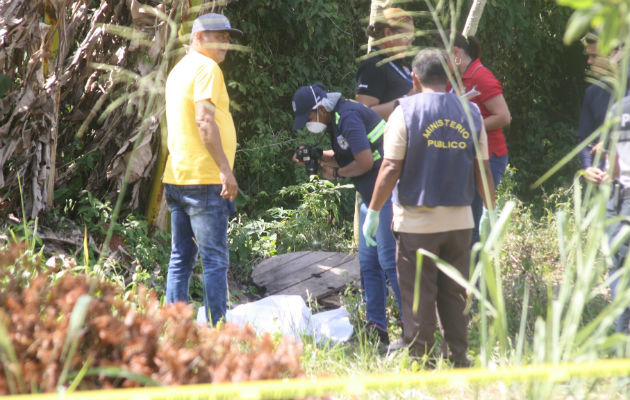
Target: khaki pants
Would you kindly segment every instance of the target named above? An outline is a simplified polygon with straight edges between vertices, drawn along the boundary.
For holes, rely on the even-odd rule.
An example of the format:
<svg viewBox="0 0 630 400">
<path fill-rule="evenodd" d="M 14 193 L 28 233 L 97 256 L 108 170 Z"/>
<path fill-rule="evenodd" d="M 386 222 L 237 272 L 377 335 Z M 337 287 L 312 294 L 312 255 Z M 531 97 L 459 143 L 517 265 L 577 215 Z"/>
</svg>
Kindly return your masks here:
<svg viewBox="0 0 630 400">
<path fill-rule="evenodd" d="M 411 345 L 412 355 L 421 356 L 434 352 L 434 336 L 436 328 L 436 306 L 444 332 L 444 339 L 451 353 L 449 358 L 457 366 L 469 366 L 466 356 L 468 316 L 464 314 L 466 293 L 464 289 L 438 269 L 434 261 L 424 256 L 420 279 L 419 307 L 415 315 L 413 311 L 415 278 L 416 274 L 416 250 L 421 248 L 431 252 L 454 267 L 467 279 L 469 274 L 471 229 L 427 234 L 419 234 L 396 232 L 397 250 L 397 272 L 402 301 L 403 337 L 406 343 Z"/>
</svg>

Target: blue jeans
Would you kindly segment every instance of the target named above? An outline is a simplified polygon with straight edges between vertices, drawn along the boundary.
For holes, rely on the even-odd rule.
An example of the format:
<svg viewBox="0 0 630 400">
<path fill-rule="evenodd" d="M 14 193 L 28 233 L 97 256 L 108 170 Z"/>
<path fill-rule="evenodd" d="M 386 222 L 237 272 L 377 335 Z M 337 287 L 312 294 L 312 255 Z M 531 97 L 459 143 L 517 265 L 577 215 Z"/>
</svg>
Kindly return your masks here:
<svg viewBox="0 0 630 400">
<path fill-rule="evenodd" d="M 611 295 L 613 302 L 617 297 L 628 298 L 630 295 L 630 283 L 627 279 L 630 272 L 626 271 L 625 277 L 622 275 L 611 283 Z M 612 257 L 613 264 L 609 266 L 609 274 L 613 274 L 622 268 L 628 254 L 629 239 L 622 243 L 617 251 Z M 617 208 L 613 201 L 609 201 L 607 217 L 610 218 L 619 216 L 630 217 L 630 196 L 622 200 L 621 205 Z M 630 314 L 630 306 L 627 306 L 616 320 L 616 332 L 629 334 Z M 628 225 L 627 221 L 617 221 L 607 226 L 607 232 L 609 236 L 610 245 L 617 234 L 621 229 L 623 225 Z M 620 288 L 619 283 L 625 279 L 625 286 Z"/>
<path fill-rule="evenodd" d="M 498 186 L 504 175 L 508 162 L 508 154 L 499 157 L 493 154 L 491 154 L 489 162 L 495 190 Z M 480 221 L 483 211 L 483 201 L 475 186 L 475 193 L 472 205 L 471 204 L 475 226 L 473 230 L 471 246 L 480 240 L 480 236 L 479 232 L 480 226 Z"/>
<path fill-rule="evenodd" d="M 166 200 L 171 216 L 171 232 L 172 236 L 170 260 L 168 270 L 166 288 L 166 303 L 172 303 L 180 301 L 189 302 L 189 283 L 199 252 L 203 268 L 203 294 L 206 313 L 210 312 L 210 319 L 214 325 L 225 316 L 227 300 L 227 272 L 229 265 L 229 253 L 227 243 L 228 218 L 230 214 L 230 202 L 220 196 L 221 185 L 178 185 L 164 184 Z"/>
<path fill-rule="evenodd" d="M 366 318 L 368 322 L 372 322 L 385 329 L 387 328 L 386 308 L 387 288 L 386 282 L 389 281 L 396 299 L 400 311 L 401 309 L 401 298 L 396 271 L 396 242 L 391 229 L 393 212 L 391 198 L 385 202 L 379 214 L 379 224 L 376 235 L 376 247 L 367 247 L 361 228 L 360 230 L 358 250 L 361 278 L 366 305 Z M 360 206 L 359 225 L 362 229 L 367 213 L 368 207 L 363 201 Z"/>
</svg>

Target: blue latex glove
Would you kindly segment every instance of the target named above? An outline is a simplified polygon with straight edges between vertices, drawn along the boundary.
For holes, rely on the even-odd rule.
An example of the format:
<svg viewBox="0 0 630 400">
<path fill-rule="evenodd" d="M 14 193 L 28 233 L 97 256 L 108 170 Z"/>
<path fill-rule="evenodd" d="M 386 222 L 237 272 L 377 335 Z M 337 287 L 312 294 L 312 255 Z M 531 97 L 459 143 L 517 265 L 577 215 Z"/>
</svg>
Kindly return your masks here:
<svg viewBox="0 0 630 400">
<path fill-rule="evenodd" d="M 379 223 L 379 211 L 370 209 L 368 209 L 366 217 L 362 229 L 365 241 L 368 247 L 372 246 L 376 246 L 375 238 Z"/>
</svg>

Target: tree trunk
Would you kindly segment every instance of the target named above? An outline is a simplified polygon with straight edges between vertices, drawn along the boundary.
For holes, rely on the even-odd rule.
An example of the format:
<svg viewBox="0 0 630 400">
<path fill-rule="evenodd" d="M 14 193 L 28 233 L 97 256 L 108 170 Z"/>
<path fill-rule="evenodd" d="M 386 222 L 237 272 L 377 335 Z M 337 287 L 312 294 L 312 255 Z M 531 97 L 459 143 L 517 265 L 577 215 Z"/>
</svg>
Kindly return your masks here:
<svg viewBox="0 0 630 400">
<path fill-rule="evenodd" d="M 65 29 L 64 22 L 66 11 L 66 6 L 62 3 L 57 3 L 53 4 L 47 0 L 44 9 L 44 20 L 47 25 L 50 25 L 50 30 L 42 46 L 45 50 L 42 59 L 44 77 L 48 78 L 54 74 L 54 85 L 50 88 L 53 101 L 53 112 L 50 116 L 51 120 L 50 135 L 52 140 L 48 149 L 48 175 L 45 180 L 45 206 L 50 209 L 54 207 L 54 193 L 56 174 L 56 161 L 59 127 L 60 96 L 61 92 L 57 77 L 62 74 L 63 68 L 58 56 L 62 38 L 61 32 Z M 36 216 L 41 206 L 34 205 L 32 218 Z M 52 72 L 50 66 L 52 66 Z"/>
<path fill-rule="evenodd" d="M 462 34 L 465 36 L 472 35 L 473 37 L 476 33 L 486 2 L 486 0 L 473 0 L 473 3 L 469 12 Z"/>
</svg>

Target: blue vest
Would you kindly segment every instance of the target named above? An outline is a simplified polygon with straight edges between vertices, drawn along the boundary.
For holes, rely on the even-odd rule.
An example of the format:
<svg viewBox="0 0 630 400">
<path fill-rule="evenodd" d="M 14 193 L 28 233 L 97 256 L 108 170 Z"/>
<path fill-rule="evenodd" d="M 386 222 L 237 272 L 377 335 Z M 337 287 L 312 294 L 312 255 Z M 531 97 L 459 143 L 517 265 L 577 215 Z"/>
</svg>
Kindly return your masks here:
<svg viewBox="0 0 630 400">
<path fill-rule="evenodd" d="M 408 135 L 407 150 L 400 178 L 394 191 L 393 199 L 396 204 L 407 206 L 469 206 L 472 202 L 475 188 L 474 171 L 475 150 L 473 135 L 478 138 L 482 127 L 482 118 L 478 107 L 469 101 L 468 104 L 473 124 L 469 122 L 460 99 L 453 93 L 421 93 L 416 95 L 400 99 Z"/>
</svg>

